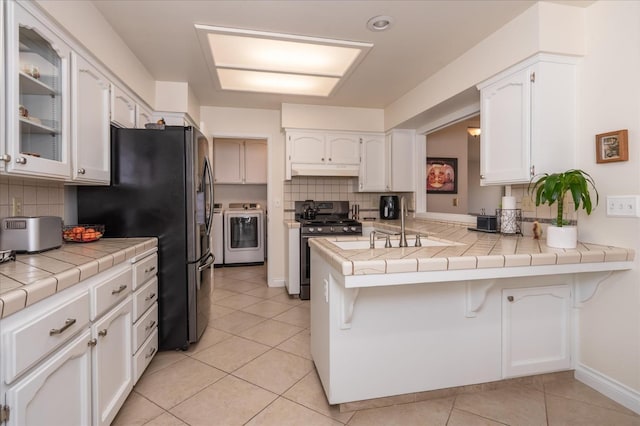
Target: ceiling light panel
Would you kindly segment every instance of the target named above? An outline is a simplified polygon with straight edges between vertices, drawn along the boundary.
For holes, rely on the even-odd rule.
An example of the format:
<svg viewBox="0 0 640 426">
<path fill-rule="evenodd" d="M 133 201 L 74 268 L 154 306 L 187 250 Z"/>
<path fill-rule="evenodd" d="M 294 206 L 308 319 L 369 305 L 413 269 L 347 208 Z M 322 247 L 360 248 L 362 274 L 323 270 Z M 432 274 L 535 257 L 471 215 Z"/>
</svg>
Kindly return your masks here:
<svg viewBox="0 0 640 426">
<path fill-rule="evenodd" d="M 360 54 L 360 49 L 334 46 L 322 45 L 270 39 L 264 39 L 221 34 L 208 34 L 209 42 L 216 67 L 296 73 L 342 77 Z"/>
<path fill-rule="evenodd" d="M 374 44 L 276 33 L 209 26 L 196 24 L 198 35 L 210 69 L 222 89 L 274 93 L 320 96 L 329 96 L 355 68 Z"/>
<path fill-rule="evenodd" d="M 315 96 L 328 96 L 340 79 L 333 77 L 326 77 L 280 73 L 274 73 L 258 71 L 241 70 L 218 68 L 217 73 L 222 89 L 231 90 L 260 92 Z"/>
</svg>

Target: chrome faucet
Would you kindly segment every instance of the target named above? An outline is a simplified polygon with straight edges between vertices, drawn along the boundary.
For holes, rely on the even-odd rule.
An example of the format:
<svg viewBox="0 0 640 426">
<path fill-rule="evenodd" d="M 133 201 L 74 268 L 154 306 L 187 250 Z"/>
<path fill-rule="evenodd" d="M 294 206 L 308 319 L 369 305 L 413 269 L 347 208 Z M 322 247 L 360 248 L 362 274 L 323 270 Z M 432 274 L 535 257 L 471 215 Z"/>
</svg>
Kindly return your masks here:
<svg viewBox="0 0 640 426">
<path fill-rule="evenodd" d="M 400 209 L 401 227 L 401 231 L 400 238 L 399 247 L 407 247 L 408 245 L 406 237 L 405 224 L 405 215 L 408 214 L 406 205 L 405 198 L 403 195 L 400 200 Z"/>
<path fill-rule="evenodd" d="M 386 238 L 385 244 L 384 248 L 390 248 L 392 247 L 390 238 L 391 234 L 388 233 L 383 231 L 375 231 L 375 230 L 370 232 L 370 248 L 373 249 L 375 248 L 375 242 L 377 238 L 377 233 L 380 233 L 384 236 L 380 238 Z"/>
</svg>

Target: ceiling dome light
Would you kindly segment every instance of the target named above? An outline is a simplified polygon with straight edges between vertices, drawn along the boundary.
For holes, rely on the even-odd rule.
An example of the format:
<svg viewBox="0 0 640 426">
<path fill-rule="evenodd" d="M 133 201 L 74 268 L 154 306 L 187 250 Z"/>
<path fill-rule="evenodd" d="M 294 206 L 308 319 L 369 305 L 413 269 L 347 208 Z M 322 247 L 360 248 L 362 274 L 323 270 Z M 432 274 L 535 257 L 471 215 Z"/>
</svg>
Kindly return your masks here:
<svg viewBox="0 0 640 426">
<path fill-rule="evenodd" d="M 380 15 L 382 16 L 377 16 L 370 19 L 367 23 L 367 28 L 372 31 L 376 32 L 378 31 L 382 31 L 386 30 L 390 28 L 393 22 L 393 18 L 389 16 Z"/>
</svg>

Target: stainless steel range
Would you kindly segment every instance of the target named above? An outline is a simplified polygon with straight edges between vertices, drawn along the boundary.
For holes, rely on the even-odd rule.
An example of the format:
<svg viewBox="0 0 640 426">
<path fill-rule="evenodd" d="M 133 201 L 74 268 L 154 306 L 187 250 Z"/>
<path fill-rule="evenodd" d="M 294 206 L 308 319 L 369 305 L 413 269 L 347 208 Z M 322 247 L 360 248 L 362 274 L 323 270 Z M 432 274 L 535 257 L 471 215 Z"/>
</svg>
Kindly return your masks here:
<svg viewBox="0 0 640 426">
<path fill-rule="evenodd" d="M 349 218 L 349 201 L 325 201 L 315 202 L 311 200 L 295 201 L 295 219 L 301 223 L 300 242 L 300 299 L 306 300 L 310 299 L 310 251 L 308 240 L 313 237 L 348 235 L 362 235 L 362 224 L 356 220 Z"/>
</svg>

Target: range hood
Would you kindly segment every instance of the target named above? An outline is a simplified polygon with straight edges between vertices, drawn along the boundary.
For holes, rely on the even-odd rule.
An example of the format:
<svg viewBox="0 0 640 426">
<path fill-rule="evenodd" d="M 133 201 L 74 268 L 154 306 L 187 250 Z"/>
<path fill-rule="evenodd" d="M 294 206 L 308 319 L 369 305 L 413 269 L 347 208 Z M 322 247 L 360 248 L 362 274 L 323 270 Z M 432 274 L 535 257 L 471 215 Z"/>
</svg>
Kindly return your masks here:
<svg viewBox="0 0 640 426">
<path fill-rule="evenodd" d="M 291 176 L 329 176 L 348 177 L 359 176 L 359 165 L 338 165 L 330 164 L 332 165 L 318 164 L 299 164 L 293 163 L 291 166 Z"/>
</svg>

